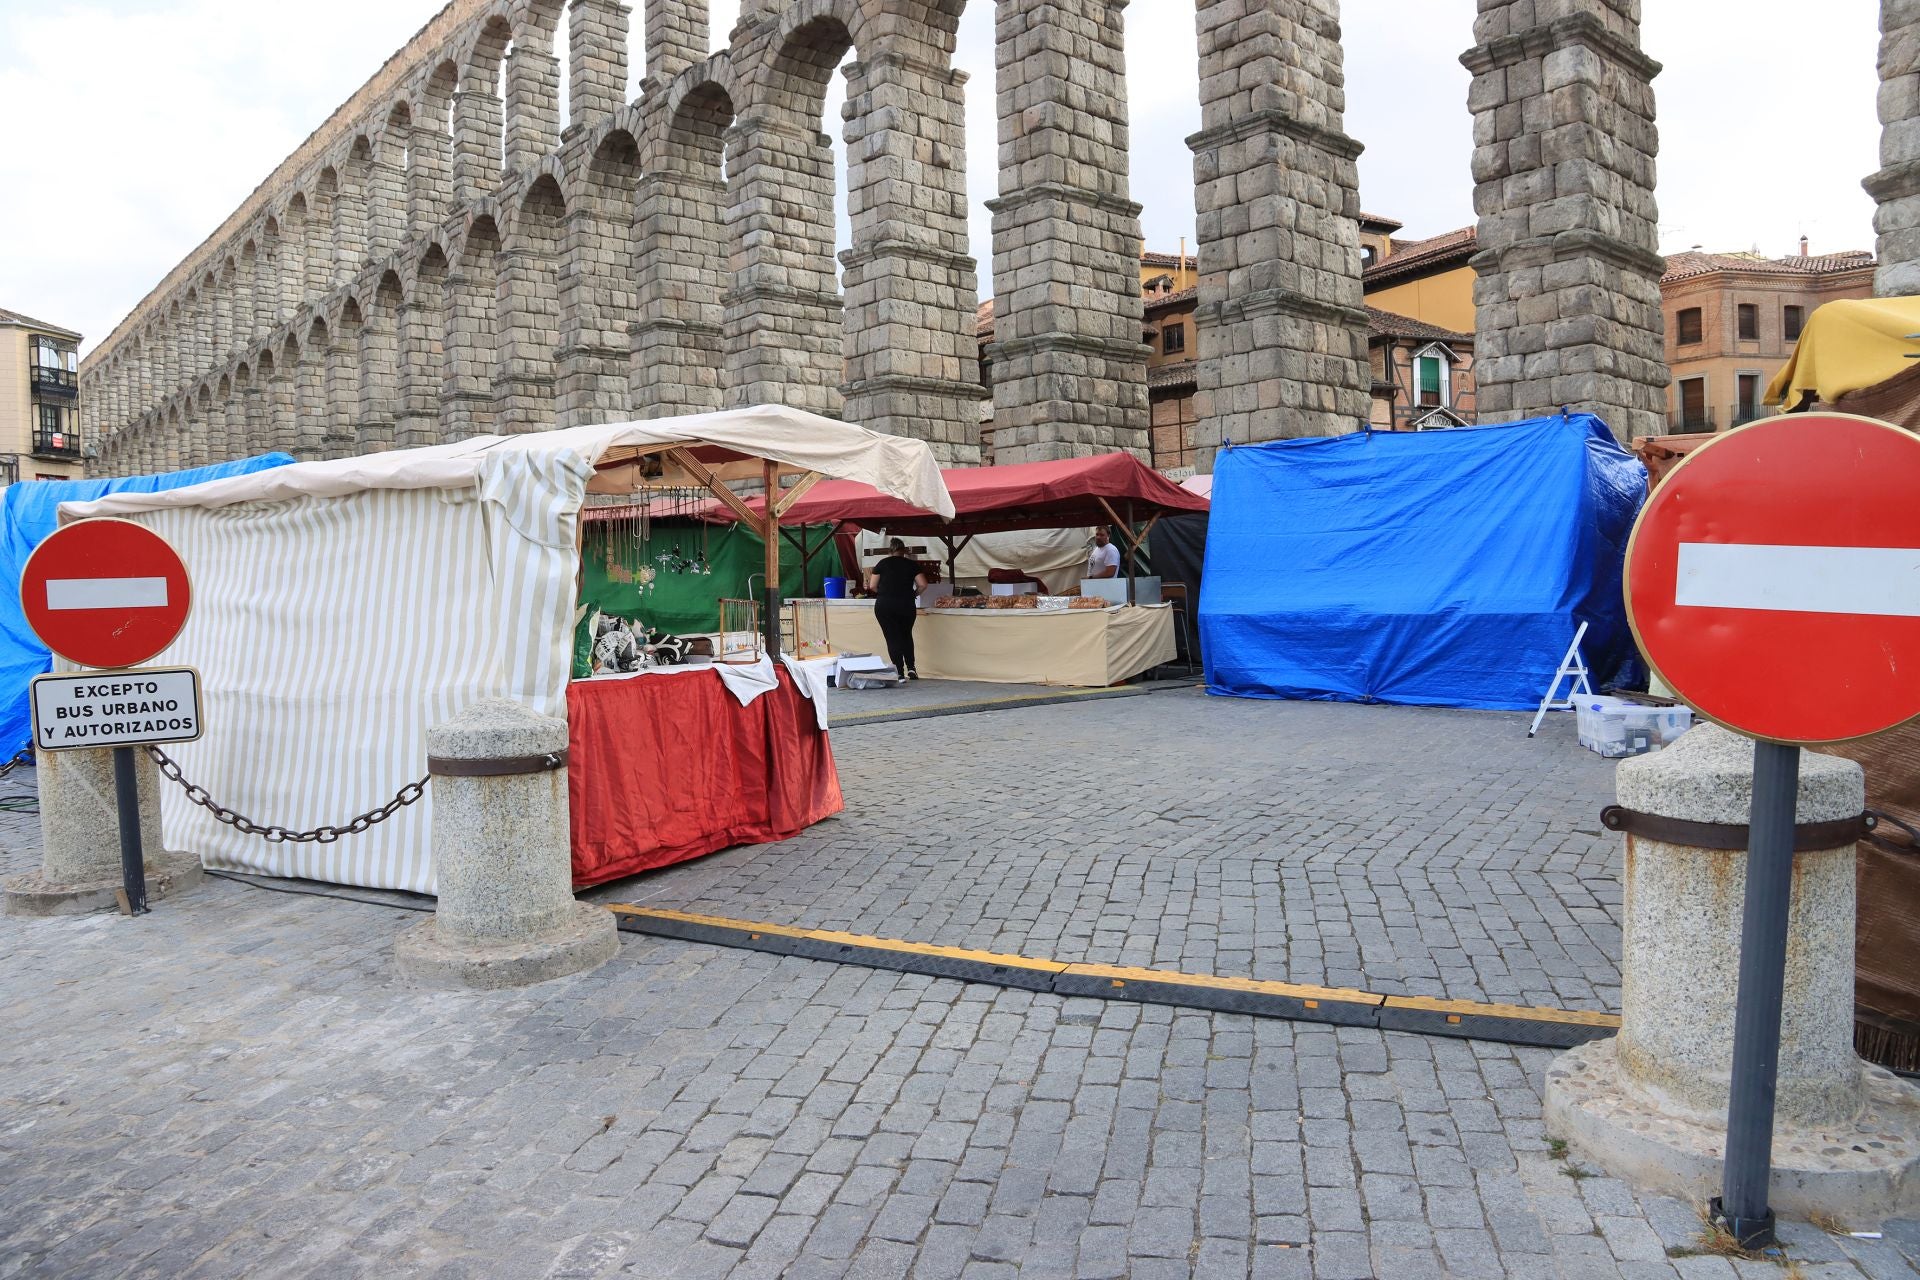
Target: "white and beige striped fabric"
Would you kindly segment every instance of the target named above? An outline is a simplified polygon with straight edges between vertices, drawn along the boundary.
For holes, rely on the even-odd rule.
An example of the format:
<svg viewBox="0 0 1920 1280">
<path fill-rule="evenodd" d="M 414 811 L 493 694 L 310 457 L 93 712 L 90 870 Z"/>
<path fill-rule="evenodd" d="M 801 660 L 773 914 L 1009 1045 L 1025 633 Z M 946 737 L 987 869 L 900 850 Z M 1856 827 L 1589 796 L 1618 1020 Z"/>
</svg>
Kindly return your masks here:
<svg viewBox="0 0 1920 1280">
<path fill-rule="evenodd" d="M 196 665 L 202 673 L 205 737 L 166 750 L 214 799 L 254 820 L 296 830 L 349 821 L 424 775 L 426 729 L 481 697 L 510 696 L 548 715 L 566 715 L 579 513 L 595 462 L 608 447 L 666 439 L 714 443 L 801 465 L 870 483 L 929 510 L 951 503 L 926 445 L 778 409 L 779 419 L 806 418 L 807 447 L 794 451 L 778 434 L 757 440 L 737 425 L 715 432 L 688 431 L 723 415 L 464 441 L 454 445 L 280 468 L 274 485 L 235 486 L 226 480 L 174 491 L 63 505 L 63 519 L 113 513 L 149 526 L 176 546 L 189 570 L 194 602 L 183 633 L 152 665 Z M 365 833 L 328 844 L 271 844 L 223 825 L 172 785 L 163 790 L 163 827 L 168 848 L 196 853 L 208 867 L 433 894 L 429 796 Z"/>
</svg>

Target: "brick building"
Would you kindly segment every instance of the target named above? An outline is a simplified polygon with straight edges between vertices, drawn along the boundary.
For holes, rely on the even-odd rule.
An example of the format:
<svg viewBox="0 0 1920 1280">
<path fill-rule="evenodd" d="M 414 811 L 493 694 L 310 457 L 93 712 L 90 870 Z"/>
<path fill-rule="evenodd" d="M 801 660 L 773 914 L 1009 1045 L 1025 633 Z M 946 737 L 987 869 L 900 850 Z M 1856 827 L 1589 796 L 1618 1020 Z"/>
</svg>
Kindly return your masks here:
<svg viewBox="0 0 1920 1280">
<path fill-rule="evenodd" d="M 1790 354 L 1807 316 L 1819 305 L 1836 299 L 1872 297 L 1876 262 L 1872 254 L 1860 251 L 1810 256 L 1804 237 L 1799 255 L 1770 259 L 1754 253 L 1715 254 L 1695 250 L 1670 256 L 1661 282 L 1668 362 L 1674 375 L 1669 395 L 1669 429 L 1675 433 L 1725 430 L 1773 412 L 1761 402 L 1766 385 Z"/>
<path fill-rule="evenodd" d="M 82 334 L 0 308 L 0 486 L 20 480 L 79 478 L 83 473 L 82 440 L 79 425 L 78 349 Z"/>
</svg>

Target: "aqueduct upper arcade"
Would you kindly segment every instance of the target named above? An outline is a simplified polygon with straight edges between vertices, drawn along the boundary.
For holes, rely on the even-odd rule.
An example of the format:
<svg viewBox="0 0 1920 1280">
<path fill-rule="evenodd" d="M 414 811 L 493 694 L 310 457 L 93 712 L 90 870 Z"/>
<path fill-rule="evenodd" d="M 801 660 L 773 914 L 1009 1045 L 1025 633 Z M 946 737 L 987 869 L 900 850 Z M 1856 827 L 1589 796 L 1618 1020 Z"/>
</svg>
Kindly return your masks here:
<svg viewBox="0 0 1920 1280">
<path fill-rule="evenodd" d="M 724 48 L 713 53 L 703 0 L 454 0 L 297 150 L 89 356 L 82 370 L 86 430 L 105 473 L 162 469 L 277 448 L 312 457 L 760 402 L 786 403 L 930 441 L 951 462 L 978 460 L 982 401 L 990 395 L 1000 461 L 1145 448 L 1147 401 L 1138 264 L 1140 211 L 1130 191 L 1122 0 L 994 0 L 999 155 L 990 252 L 996 327 L 991 392 L 979 385 L 974 312 L 982 291 L 967 222 L 964 76 L 951 65 L 963 0 L 747 0 Z M 1662 430 L 1664 393 L 1655 230 L 1653 64 L 1639 49 L 1639 0 L 1479 0 L 1472 47 L 1480 408 L 1489 421 L 1573 406 L 1600 411 L 1623 436 Z M 1193 147 L 1201 274 L 1200 446 L 1350 430 L 1367 415 L 1355 142 L 1346 135 L 1338 0 L 1196 0 L 1203 124 Z M 1910 240 L 1920 109 L 1910 4 L 1886 0 L 1882 106 L 1886 167 L 1869 185 L 1881 201 L 1883 280 Z M 847 57 L 844 116 L 851 249 L 835 257 L 835 159 L 821 120 L 831 78 Z M 643 60 L 637 98 L 628 101 L 630 30 Z"/>
</svg>

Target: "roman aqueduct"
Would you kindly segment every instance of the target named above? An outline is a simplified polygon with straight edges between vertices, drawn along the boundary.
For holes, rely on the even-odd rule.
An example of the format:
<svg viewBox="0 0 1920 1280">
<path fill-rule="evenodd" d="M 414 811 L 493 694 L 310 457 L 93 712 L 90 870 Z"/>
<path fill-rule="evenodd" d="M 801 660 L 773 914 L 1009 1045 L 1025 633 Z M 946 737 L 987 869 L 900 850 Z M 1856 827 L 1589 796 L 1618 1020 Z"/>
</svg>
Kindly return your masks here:
<svg viewBox="0 0 1920 1280">
<path fill-rule="evenodd" d="M 1139 279 L 1139 209 L 1130 192 L 1122 0 L 995 0 L 999 195 L 992 205 L 991 283 L 997 310 L 991 393 L 979 384 L 974 321 L 980 286 L 967 234 L 964 76 L 951 65 L 962 0 L 746 0 L 725 48 L 711 54 L 706 1 L 493 0 L 452 0 L 136 307 L 82 365 L 83 433 L 99 446 L 95 474 L 143 473 L 277 448 L 314 457 L 774 401 L 929 440 L 949 462 L 978 461 L 982 400 L 990 395 L 1000 462 L 1145 448 L 1147 400 Z M 1480 418 L 1492 422 L 1572 405 L 1600 412 L 1623 437 L 1662 431 L 1665 405 L 1654 187 L 1654 63 L 1640 51 L 1640 0 L 1480 0 L 1466 62 L 1472 73 Z M 1368 376 L 1357 218 L 1357 143 L 1346 135 L 1338 0 L 1196 0 L 1203 127 L 1192 139 L 1201 267 L 1198 445 L 1346 431 L 1367 416 Z M 1920 293 L 1920 1 L 1882 0 L 1882 169 L 1866 182 L 1877 201 L 1881 293 Z M 820 128 L 831 77 L 850 52 L 843 114 L 852 248 L 835 259 L 833 150 Z M 627 100 L 630 26 L 645 58 L 638 97 Z M 555 45 L 566 24 L 565 130 Z"/>
</svg>

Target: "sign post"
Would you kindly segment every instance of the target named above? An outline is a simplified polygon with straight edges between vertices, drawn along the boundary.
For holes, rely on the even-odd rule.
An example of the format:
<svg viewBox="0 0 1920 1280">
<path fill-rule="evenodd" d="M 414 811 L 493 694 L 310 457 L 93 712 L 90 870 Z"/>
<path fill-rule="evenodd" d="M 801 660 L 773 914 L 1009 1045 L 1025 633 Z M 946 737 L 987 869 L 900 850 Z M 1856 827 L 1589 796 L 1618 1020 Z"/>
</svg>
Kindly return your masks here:
<svg viewBox="0 0 1920 1280">
<path fill-rule="evenodd" d="M 35 678 L 32 689 L 36 751 L 108 747 L 114 751 L 114 776 L 126 912 L 135 916 L 148 912 L 134 746 L 196 739 L 202 732 L 198 674 L 190 669 L 138 670 L 138 666 L 168 647 L 185 624 L 192 597 L 185 567 L 170 543 L 140 524 L 116 519 L 92 519 L 63 526 L 37 547 L 23 569 L 19 598 L 29 625 L 53 653 L 79 666 L 105 669 L 113 675 L 59 673 Z"/>
<path fill-rule="evenodd" d="M 1884 731 L 1920 714 L 1920 540 L 1920 437 L 1870 418 L 1810 413 L 1763 419 L 1708 442 L 1670 472 L 1641 513 L 1629 543 L 1624 587 L 1633 635 L 1652 669 L 1700 714 L 1756 741 L 1722 1196 L 1711 1204 L 1714 1219 L 1748 1249 L 1774 1243 L 1774 1217 L 1768 1202 L 1801 745 L 1845 741 Z"/>
</svg>

